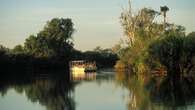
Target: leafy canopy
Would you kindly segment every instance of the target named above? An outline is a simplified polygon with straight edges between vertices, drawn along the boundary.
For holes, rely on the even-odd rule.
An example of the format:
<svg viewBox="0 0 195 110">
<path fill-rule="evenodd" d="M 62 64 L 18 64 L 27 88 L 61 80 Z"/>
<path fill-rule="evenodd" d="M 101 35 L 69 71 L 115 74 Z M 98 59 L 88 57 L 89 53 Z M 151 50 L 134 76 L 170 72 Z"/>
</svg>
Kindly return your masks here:
<svg viewBox="0 0 195 110">
<path fill-rule="evenodd" d="M 73 24 L 71 19 L 67 18 L 68 19 L 60 18 L 55 18 L 50 21 L 48 21 L 44 28 L 35 36 L 36 35 L 31 35 L 30 37 L 26 39 L 24 46 L 24 47 L 27 52 L 32 54 L 37 57 L 46 57 L 57 56 L 61 56 L 63 57 L 67 55 L 73 48 L 73 41 L 72 34 L 74 33 L 75 29 L 73 28 Z"/>
</svg>

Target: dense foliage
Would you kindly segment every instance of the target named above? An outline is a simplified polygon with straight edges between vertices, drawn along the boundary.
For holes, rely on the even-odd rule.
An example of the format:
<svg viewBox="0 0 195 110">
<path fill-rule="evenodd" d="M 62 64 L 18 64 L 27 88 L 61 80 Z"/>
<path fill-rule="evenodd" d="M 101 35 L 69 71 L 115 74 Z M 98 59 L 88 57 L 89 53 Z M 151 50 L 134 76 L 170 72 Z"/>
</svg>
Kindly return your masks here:
<svg viewBox="0 0 195 110">
<path fill-rule="evenodd" d="M 127 68 L 131 70 L 131 72 L 137 75 L 148 74 L 151 76 L 154 74 L 158 73 L 162 74 L 166 73 L 172 78 L 183 76 L 192 76 L 194 72 L 195 66 L 194 68 L 195 62 L 194 58 L 195 56 L 194 48 L 195 50 L 195 36 L 194 31 L 188 35 L 186 35 L 184 27 L 179 25 L 172 24 L 166 23 L 166 14 L 169 9 L 166 5 L 160 8 L 160 12 L 148 8 L 144 8 L 135 13 L 133 13 L 130 5 L 130 8 L 122 12 L 121 17 L 121 24 L 123 28 L 125 36 L 127 36 L 127 40 L 125 43 L 121 43 L 117 44 L 114 48 L 115 52 L 117 52 L 120 60 L 117 61 L 116 68 Z M 161 14 L 165 18 L 163 23 L 156 22 L 158 21 L 154 19 Z"/>
<path fill-rule="evenodd" d="M 194 72 L 195 60 L 195 36 L 191 34 L 190 34 L 187 36 L 181 36 L 181 34 L 176 34 L 172 32 L 168 34 L 166 34 L 166 36 L 159 39 L 150 45 L 149 49 L 150 61 L 153 61 L 149 63 L 155 65 L 157 64 L 155 63 L 159 63 L 163 65 L 164 65 L 169 73 L 168 75 L 172 75 L 177 76 L 182 75 L 186 75 L 191 73 Z"/>
<path fill-rule="evenodd" d="M 130 9 L 123 11 L 121 15 L 121 23 L 124 30 L 125 37 L 126 35 L 127 37 L 127 42 L 125 47 L 119 48 L 117 52 L 119 56 L 120 60 L 117 64 L 116 67 L 122 67 L 119 65 L 124 65 L 129 68 L 135 73 L 143 73 L 148 70 L 144 62 L 145 58 L 147 55 L 147 49 L 151 42 L 152 42 L 160 36 L 163 32 L 163 25 L 155 22 L 155 18 L 159 15 L 159 12 L 156 11 L 148 8 L 144 8 L 136 13 L 132 13 L 132 10 Z"/>
<path fill-rule="evenodd" d="M 69 54 L 73 48 L 72 35 L 74 31 L 73 24 L 71 20 L 72 19 L 66 19 L 60 18 L 62 19 L 56 18 L 54 18 L 46 24 L 43 30 L 39 32 L 36 36 L 32 35 L 28 38 L 26 40 L 24 44 L 24 48 L 28 53 L 32 54 L 36 57 L 55 57 L 53 56 L 62 57 L 68 57 Z"/>
<path fill-rule="evenodd" d="M 74 25 L 71 19 L 67 18 L 68 19 L 60 18 L 53 18 L 52 20 L 47 22 L 43 29 L 35 35 L 31 35 L 25 40 L 24 45 L 25 46 L 20 45 L 16 45 L 13 49 L 9 49 L 1 45 L 0 48 L 0 66 L 4 69 L 1 69 L 1 71 L 5 71 L 9 73 L 9 71 L 28 71 L 39 69 L 51 69 L 49 70 L 62 69 L 69 70 L 68 65 L 70 60 L 87 60 L 96 61 L 98 68 L 107 67 L 113 67 L 117 58 L 116 54 L 114 53 L 109 49 L 101 49 L 99 46 L 99 51 L 97 48 L 92 51 L 80 52 L 82 51 L 77 50 L 73 47 L 74 45 L 72 36 L 75 30 Z M 24 73 L 26 72 L 22 72 L 20 73 Z M 12 73 L 15 74 L 14 72 Z M 30 74 L 29 72 L 28 75 Z"/>
</svg>

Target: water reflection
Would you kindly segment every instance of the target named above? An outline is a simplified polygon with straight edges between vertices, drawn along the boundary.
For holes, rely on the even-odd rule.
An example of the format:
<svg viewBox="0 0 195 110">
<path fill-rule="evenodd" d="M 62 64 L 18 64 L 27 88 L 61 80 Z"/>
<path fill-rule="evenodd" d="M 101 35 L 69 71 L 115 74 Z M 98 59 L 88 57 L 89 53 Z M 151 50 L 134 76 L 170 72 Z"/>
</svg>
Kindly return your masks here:
<svg viewBox="0 0 195 110">
<path fill-rule="evenodd" d="M 34 76 L 29 78 L 25 77 L 12 78 L 6 77 L 9 79 L 0 80 L 0 93 L 2 97 L 0 97 L 0 101 L 4 102 L 5 105 L 0 105 L 0 109 L 6 110 L 10 110 L 9 103 L 10 105 L 11 99 L 12 100 L 18 100 L 13 98 L 9 98 L 7 103 L 3 98 L 3 97 L 7 97 L 11 94 L 15 94 L 19 97 L 22 104 L 20 102 L 18 105 L 20 106 L 26 106 L 24 107 L 30 109 L 28 110 L 32 110 L 34 109 L 28 105 L 32 103 L 36 104 L 40 104 L 37 106 L 45 107 L 45 110 L 75 110 L 75 109 L 79 110 L 81 106 L 77 106 L 76 103 L 79 105 L 84 104 L 84 105 L 90 103 L 94 100 L 98 103 L 91 103 L 97 108 L 114 108 L 119 107 L 120 109 L 123 104 L 121 100 L 120 99 L 121 89 L 117 90 L 114 86 L 113 81 L 114 72 L 98 72 L 98 74 L 95 72 L 88 72 L 84 74 L 81 74 L 74 76 L 72 80 L 67 79 L 67 75 L 64 73 L 52 73 L 46 74 L 49 73 L 45 71 L 40 73 L 36 72 L 36 74 L 32 75 Z M 104 99 L 103 98 L 108 96 L 113 98 L 105 101 L 103 101 Z M 90 100 L 86 101 L 85 98 L 87 98 L 86 95 L 81 95 L 86 93 L 92 97 L 87 96 Z M 117 91 L 117 97 L 113 95 L 113 91 Z M 116 106 L 111 106 L 112 103 L 121 103 L 117 105 L 113 104 Z M 100 106 L 95 106 L 97 104 L 101 104 L 104 106 L 98 107 Z M 89 108 L 89 105 L 85 106 L 85 110 Z M 17 104 L 17 102 L 18 101 L 15 101 L 14 104 Z M 110 104 L 105 104 L 107 103 L 108 100 Z M 30 101 L 26 101 L 26 97 L 28 100 Z M 24 102 L 26 103 L 23 105 L 23 101 Z M 22 96 L 26 96 L 22 98 L 21 99 Z M 19 109 L 17 110 L 21 110 L 23 109 Z M 76 92 L 75 90 L 76 87 Z M 84 92 L 81 91 L 86 91 Z"/>
<path fill-rule="evenodd" d="M 195 85 L 194 81 L 190 78 L 183 78 L 180 80 L 175 80 L 173 83 L 173 80 L 172 80 L 167 77 L 154 77 L 138 76 L 132 75 L 123 71 L 118 71 L 115 77 L 117 84 L 122 86 L 128 89 L 129 91 L 129 99 L 127 104 L 129 110 L 190 110 L 195 109 L 194 103 L 195 101 Z"/>
<path fill-rule="evenodd" d="M 96 78 L 96 72 L 86 72 L 82 71 L 84 72 L 77 71 L 73 71 L 72 73 L 71 71 L 71 80 L 74 81 L 88 80 L 95 80 Z"/>
<path fill-rule="evenodd" d="M 179 80 L 174 81 L 166 77 L 149 77 L 141 75 L 137 76 L 133 75 L 128 72 L 120 71 L 115 72 L 113 71 L 98 71 L 97 73 L 93 72 L 89 73 L 84 73 L 82 76 L 78 75 L 71 80 L 65 76 L 54 73 L 50 76 L 46 74 L 37 76 L 29 78 L 20 78 L 8 79 L 0 80 L 0 94 L 5 97 L 11 92 L 7 92 L 14 89 L 17 94 L 24 95 L 30 101 L 27 103 L 38 103 L 42 106 L 47 110 L 89 110 L 97 108 L 97 109 L 106 110 L 112 109 L 113 110 L 126 110 L 126 108 L 129 110 L 191 110 L 195 109 L 195 83 L 193 78 L 184 77 Z M 0 102 L 2 101 L 4 99 L 0 96 Z M 0 103 L 1 108 L 0 109 L 3 109 Z M 21 105 L 24 106 L 29 106 L 27 105 Z"/>
<path fill-rule="evenodd" d="M 28 78 L 15 79 L 0 80 L 0 94 L 4 97 L 8 97 L 12 94 L 17 95 L 19 99 L 15 99 L 15 97 L 11 98 L 7 98 L 7 103 L 3 97 L 0 97 L 0 102 L 2 102 L 5 104 L 0 103 L 0 109 L 7 110 L 11 110 L 9 106 L 13 104 L 14 108 L 21 110 L 25 110 L 24 107 L 21 108 L 17 106 L 24 106 L 30 110 L 34 110 L 34 108 L 28 105 L 32 104 L 33 107 L 36 104 L 40 104 L 37 106 L 41 107 L 40 110 L 90 110 L 94 109 L 99 110 L 99 109 L 104 110 L 125 110 L 126 108 L 123 97 L 126 97 L 127 91 L 120 87 L 116 88 L 114 81 L 114 71 L 98 71 L 98 73 L 93 72 L 87 73 L 83 76 L 79 76 L 72 80 L 66 80 L 66 76 L 60 75 L 57 73 L 53 73 L 52 76 L 48 75 L 45 73 L 41 74 L 37 74 L 36 77 Z M 20 100 L 12 102 L 11 104 L 12 100 Z M 16 103 L 20 101 L 22 103 Z M 58 74 L 59 75 L 54 75 L 54 74 Z M 26 97 L 28 100 L 27 102 Z"/>
<path fill-rule="evenodd" d="M 5 96 L 7 92 L 11 89 L 13 89 L 19 94 L 25 94 L 26 97 L 33 103 L 37 103 L 37 102 L 41 105 L 46 107 L 46 110 L 75 110 L 75 102 L 73 98 L 72 93 L 74 86 L 74 85 L 66 80 L 64 80 L 63 76 L 59 76 L 61 77 L 53 78 L 54 77 L 35 78 L 24 80 L 26 79 L 8 80 L 1 81 L 0 90 L 0 94 L 3 96 Z M 0 108 L 3 109 L 5 108 Z"/>
<path fill-rule="evenodd" d="M 159 85 L 154 85 L 151 89 L 150 91 L 151 101 L 158 103 L 160 103 L 167 107 L 166 108 L 174 110 L 178 109 L 183 110 L 189 109 L 188 106 L 193 105 L 195 100 L 195 87 L 194 85 L 195 83 L 187 78 L 184 78 L 180 80 L 175 80 L 174 82 L 170 79 L 169 78 L 165 78 L 164 81 L 163 79 Z M 155 80 L 151 83 L 155 82 L 158 82 L 158 80 Z M 193 109 L 195 109 L 194 107 Z"/>
</svg>

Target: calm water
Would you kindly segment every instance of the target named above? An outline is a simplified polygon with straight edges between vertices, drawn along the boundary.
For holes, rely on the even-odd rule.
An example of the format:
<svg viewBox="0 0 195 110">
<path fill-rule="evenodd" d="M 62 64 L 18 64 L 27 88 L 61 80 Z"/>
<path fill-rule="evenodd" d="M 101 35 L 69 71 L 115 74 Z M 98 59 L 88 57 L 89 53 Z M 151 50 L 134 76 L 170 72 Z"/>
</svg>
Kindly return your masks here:
<svg viewBox="0 0 195 110">
<path fill-rule="evenodd" d="M 170 89 L 169 83 L 163 83 L 162 87 L 158 85 L 152 81 L 141 80 L 134 77 L 129 78 L 127 74 L 110 71 L 101 71 L 96 73 L 87 73 L 90 74 L 86 77 L 76 78 L 70 82 L 65 81 L 63 77 L 58 78 L 48 77 L 45 75 L 34 78 L 30 80 L 24 81 L 19 80 L 13 81 L 3 81 L 0 85 L 0 110 L 195 110 L 194 95 L 195 92 L 191 88 L 184 85 L 178 86 L 186 88 L 184 94 L 180 89 L 175 87 L 175 90 Z M 146 85 L 142 83 L 150 82 Z"/>
</svg>

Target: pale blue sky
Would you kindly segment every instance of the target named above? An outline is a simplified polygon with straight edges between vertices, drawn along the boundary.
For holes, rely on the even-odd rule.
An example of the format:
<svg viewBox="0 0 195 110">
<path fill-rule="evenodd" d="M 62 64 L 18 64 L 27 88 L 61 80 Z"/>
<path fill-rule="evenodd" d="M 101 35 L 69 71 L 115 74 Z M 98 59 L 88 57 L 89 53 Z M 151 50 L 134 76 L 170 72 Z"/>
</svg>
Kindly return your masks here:
<svg viewBox="0 0 195 110">
<path fill-rule="evenodd" d="M 72 18 L 77 32 L 73 35 L 76 49 L 85 50 L 92 49 L 97 46 L 100 46 L 104 48 L 111 47 L 118 42 L 123 35 L 122 29 L 120 25 L 119 18 L 121 12 L 123 7 L 127 7 L 128 0 L 0 0 L 0 43 L 7 47 L 11 48 L 18 44 L 23 44 L 26 38 L 31 34 L 35 34 L 39 32 L 43 27 L 47 21 L 55 17 Z M 194 10 L 195 12 L 195 0 L 132 0 L 132 7 L 135 9 L 139 9 L 143 7 L 150 7 L 159 10 L 160 6 L 166 5 L 171 9 L 168 13 L 168 21 L 172 23 L 180 24 L 186 27 L 188 33 L 195 30 L 195 23 L 193 20 L 195 17 Z"/>
</svg>

